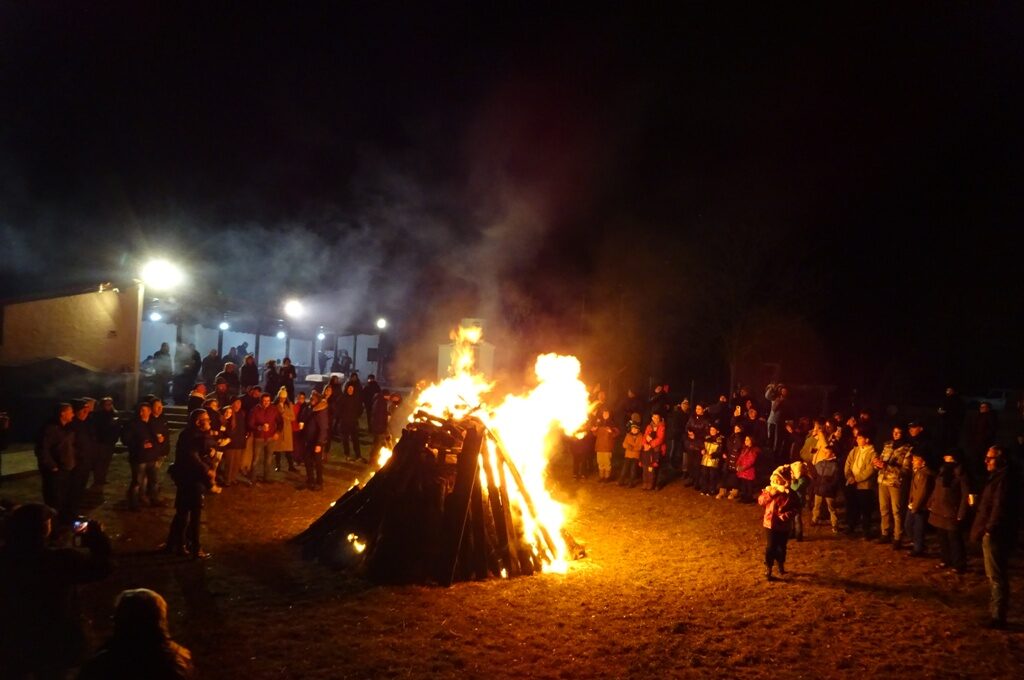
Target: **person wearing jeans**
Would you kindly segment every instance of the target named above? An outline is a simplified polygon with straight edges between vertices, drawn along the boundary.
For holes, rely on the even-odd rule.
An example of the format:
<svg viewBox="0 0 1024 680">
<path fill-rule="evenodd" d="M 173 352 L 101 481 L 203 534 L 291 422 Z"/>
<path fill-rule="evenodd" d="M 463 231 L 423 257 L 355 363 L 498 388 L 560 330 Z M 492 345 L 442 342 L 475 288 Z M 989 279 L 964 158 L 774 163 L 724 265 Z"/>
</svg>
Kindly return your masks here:
<svg viewBox="0 0 1024 680">
<path fill-rule="evenodd" d="M 905 530 L 912 542 L 911 556 L 917 557 L 924 555 L 924 538 L 928 515 L 927 507 L 934 480 L 934 476 L 927 466 L 925 456 L 920 452 L 915 452 L 912 457 L 912 465 L 913 473 L 906 515 Z"/>
<path fill-rule="evenodd" d="M 281 425 L 281 415 L 279 409 L 271 403 L 271 394 L 263 393 L 260 398 L 260 403 L 251 409 L 248 418 L 249 429 L 253 434 L 253 477 L 257 476 L 255 472 L 257 462 L 262 468 L 262 482 L 269 482 L 272 464 Z"/>
<path fill-rule="evenodd" d="M 1018 529 L 1019 499 L 1017 492 L 1021 483 L 1012 477 L 1006 454 L 1001 447 L 993 446 L 986 451 L 984 462 L 989 476 L 978 503 L 977 513 L 971 529 L 971 539 L 975 542 L 981 541 L 985 572 L 990 584 L 989 615 L 988 626 L 992 628 L 1005 628 L 1010 597 L 1009 578 L 1009 558 L 1013 549 Z"/>
</svg>

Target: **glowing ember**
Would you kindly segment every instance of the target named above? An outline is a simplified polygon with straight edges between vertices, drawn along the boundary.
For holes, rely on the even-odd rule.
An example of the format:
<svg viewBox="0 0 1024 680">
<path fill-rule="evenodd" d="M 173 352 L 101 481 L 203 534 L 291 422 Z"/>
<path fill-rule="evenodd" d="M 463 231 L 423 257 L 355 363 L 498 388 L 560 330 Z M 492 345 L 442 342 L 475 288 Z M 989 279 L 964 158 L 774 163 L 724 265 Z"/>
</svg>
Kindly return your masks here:
<svg viewBox="0 0 1024 680">
<path fill-rule="evenodd" d="M 365 543 L 361 542 L 355 534 L 351 533 L 347 537 L 348 542 L 350 542 L 356 552 L 361 554 L 366 548 Z"/>
<path fill-rule="evenodd" d="M 505 454 L 517 470 L 529 498 L 525 498 L 517 484 L 508 484 L 509 500 L 519 509 L 527 541 L 538 555 L 549 555 L 545 570 L 563 572 L 567 570 L 568 549 L 561 533 L 566 519 L 566 508 L 551 497 L 546 488 L 547 467 L 551 456 L 557 449 L 561 435 L 573 435 L 586 423 L 589 408 L 588 391 L 579 378 L 581 365 L 575 357 L 548 354 L 538 357 L 535 364 L 536 386 L 526 394 L 509 396 L 498 406 L 489 406 L 484 398 L 495 386 L 478 373 L 474 373 L 473 346 L 483 336 L 480 328 L 461 328 L 452 335 L 453 342 L 451 377 L 422 391 L 417 402 L 417 408 L 439 417 L 458 419 L 470 414 L 480 418 L 494 436 L 497 446 L 487 443 L 481 457 L 480 484 L 486 493 L 487 480 L 482 468 L 485 454 L 494 469 Z"/>
</svg>

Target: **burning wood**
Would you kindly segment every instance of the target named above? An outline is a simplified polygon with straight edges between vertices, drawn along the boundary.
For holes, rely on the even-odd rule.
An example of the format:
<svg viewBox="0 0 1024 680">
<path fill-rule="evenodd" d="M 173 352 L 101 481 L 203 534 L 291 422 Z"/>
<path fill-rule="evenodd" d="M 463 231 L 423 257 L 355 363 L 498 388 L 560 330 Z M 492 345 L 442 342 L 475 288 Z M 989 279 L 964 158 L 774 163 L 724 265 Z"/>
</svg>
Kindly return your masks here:
<svg viewBox="0 0 1024 680">
<path fill-rule="evenodd" d="M 496 407 L 488 407 L 485 397 L 495 385 L 473 370 L 473 343 L 480 341 L 480 332 L 455 332 L 450 378 L 421 391 L 415 412 L 389 459 L 383 456 L 380 470 L 363 486 L 355 485 L 297 539 L 307 556 L 363 570 L 371 579 L 390 582 L 442 582 L 494 576 L 512 577 L 542 571 L 566 571 L 568 560 L 581 558 L 585 553 L 564 528 L 565 508 L 551 497 L 545 486 L 548 458 L 560 434 L 572 435 L 585 424 L 589 408 L 586 388 L 579 379 L 580 364 L 573 356 L 541 355 L 535 365 L 537 384 L 528 394 L 508 396 Z"/>
<path fill-rule="evenodd" d="M 504 454 L 499 441 L 478 417 L 444 421 L 420 410 L 405 429 L 389 460 L 362 486 L 355 484 L 293 541 L 301 545 L 305 557 L 356 571 L 375 581 L 391 583 L 430 582 L 449 585 L 455 581 L 526 575 L 556 567 L 563 556 L 537 516 L 529 492 L 513 462 Z M 578 559 L 586 554 L 563 527 L 559 536 L 571 548 L 569 557 Z M 505 487 L 509 480 L 525 503 L 520 507 L 512 503 Z M 530 541 L 530 527 L 541 535 L 542 541 Z"/>
</svg>

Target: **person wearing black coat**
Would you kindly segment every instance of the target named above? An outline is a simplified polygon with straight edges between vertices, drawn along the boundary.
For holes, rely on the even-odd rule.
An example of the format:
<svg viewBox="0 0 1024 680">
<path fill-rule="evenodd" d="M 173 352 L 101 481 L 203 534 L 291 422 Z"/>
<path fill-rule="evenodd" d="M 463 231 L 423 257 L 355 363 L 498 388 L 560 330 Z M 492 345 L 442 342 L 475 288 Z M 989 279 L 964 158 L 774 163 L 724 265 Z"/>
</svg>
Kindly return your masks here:
<svg viewBox="0 0 1024 680">
<path fill-rule="evenodd" d="M 95 462 L 98 444 L 95 423 L 92 414 L 95 401 L 89 398 L 76 400 L 73 404 L 74 410 L 74 417 L 69 426 L 74 434 L 75 466 L 70 475 L 67 500 L 68 505 L 66 514 L 72 518 L 78 516 L 81 503 L 84 496 L 86 487 Z"/>
<path fill-rule="evenodd" d="M 338 404 L 338 423 L 340 435 L 344 450 L 344 455 L 350 460 L 354 461 L 369 462 L 361 456 L 359 437 L 359 420 L 363 411 L 363 402 L 354 385 L 350 382 L 346 386 Z"/>
<path fill-rule="evenodd" d="M 292 363 L 290 357 L 284 357 L 282 360 L 282 365 L 278 371 L 279 375 L 280 383 L 285 389 L 288 395 L 288 400 L 294 404 L 296 400 L 295 383 L 297 376 L 297 371 L 295 367 Z"/>
<path fill-rule="evenodd" d="M 310 394 L 309 408 L 300 415 L 300 422 L 306 422 L 304 428 L 305 454 L 304 461 L 306 469 L 306 488 L 310 490 L 317 490 L 322 489 L 323 481 L 323 462 L 330 445 L 330 430 L 328 402 L 321 397 L 320 393 L 315 390 Z"/>
<path fill-rule="evenodd" d="M 114 407 L 113 399 L 105 396 L 100 402 L 100 408 L 94 413 L 97 441 L 97 449 L 93 471 L 93 487 L 102 488 L 106 484 L 107 476 L 117 442 L 120 436 L 122 425 L 118 414 Z"/>
<path fill-rule="evenodd" d="M 271 394 L 274 399 L 282 386 L 280 374 L 275 360 L 268 360 L 265 365 L 264 375 L 265 387 L 265 392 Z"/>
<path fill-rule="evenodd" d="M 250 387 L 259 385 L 259 372 L 258 367 L 255 362 L 255 358 L 251 355 L 247 355 L 241 368 L 239 374 L 239 382 L 242 390 L 247 391 Z"/>
<path fill-rule="evenodd" d="M 42 493 L 45 504 L 59 512 L 65 510 L 71 473 L 75 465 L 74 434 L 70 427 L 74 414 L 72 406 L 67 403 L 62 403 L 58 405 L 56 418 L 44 426 L 36 445 L 35 450 L 42 481 Z M 61 516 L 60 521 L 64 523 L 70 522 L 71 517 Z"/>
<path fill-rule="evenodd" d="M 203 409 L 198 409 L 190 413 L 188 427 L 179 434 L 172 474 L 177 490 L 175 501 L 175 514 L 171 523 L 165 550 L 169 553 L 179 555 L 190 555 L 194 558 L 204 558 L 209 555 L 201 549 L 200 530 L 204 493 L 213 486 L 211 467 L 207 463 L 209 450 L 219 443 L 227 444 L 226 440 L 215 441 L 210 435 L 210 415 Z"/>
<path fill-rule="evenodd" d="M 375 399 L 381 392 L 381 388 L 374 374 L 367 375 L 367 381 L 362 390 L 362 398 L 365 412 L 369 415 L 372 413 L 373 404 Z"/>
<path fill-rule="evenodd" d="M 130 482 L 127 492 L 128 509 L 139 510 L 141 493 L 144 487 L 146 496 L 152 502 L 158 502 L 158 475 L 157 463 L 160 453 L 159 443 L 152 422 L 152 410 L 149 402 L 141 402 L 136 409 L 135 418 L 127 423 L 122 436 L 127 447 L 131 472 Z"/>
<path fill-rule="evenodd" d="M 969 507 L 970 488 L 968 475 L 962 463 L 963 453 L 958 449 L 949 449 L 943 456 L 943 463 L 938 472 L 928 506 L 928 523 L 938 530 L 942 559 L 939 568 L 949 568 L 959 573 L 965 573 L 966 567 L 965 524 Z"/>
<path fill-rule="evenodd" d="M 972 542 L 981 542 L 985 572 L 990 583 L 989 620 L 988 627 L 1005 629 L 1009 603 L 1009 558 L 1015 546 L 1019 526 L 1019 501 L 1020 481 L 1012 469 L 1005 451 L 1000 446 L 991 446 L 986 453 L 984 462 L 988 471 L 988 479 L 980 498 L 970 535 Z"/>
</svg>

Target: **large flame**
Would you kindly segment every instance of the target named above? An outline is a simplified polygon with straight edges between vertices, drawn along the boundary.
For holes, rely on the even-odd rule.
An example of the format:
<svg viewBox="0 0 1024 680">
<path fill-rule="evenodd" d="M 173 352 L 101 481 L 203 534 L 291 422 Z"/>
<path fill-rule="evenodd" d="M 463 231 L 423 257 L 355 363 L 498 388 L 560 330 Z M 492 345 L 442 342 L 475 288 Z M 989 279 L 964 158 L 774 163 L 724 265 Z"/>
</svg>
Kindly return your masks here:
<svg viewBox="0 0 1024 680">
<path fill-rule="evenodd" d="M 546 354 L 538 357 L 534 367 L 537 385 L 526 394 L 508 396 L 496 407 L 486 403 L 485 397 L 495 386 L 475 370 L 474 346 L 482 337 L 481 328 L 460 328 L 452 334 L 453 347 L 450 377 L 426 388 L 418 395 L 417 408 L 437 416 L 458 418 L 472 413 L 486 424 L 518 472 L 529 497 L 529 501 L 520 493 L 518 485 L 506 480 L 510 501 L 520 509 L 526 538 L 538 554 L 547 554 L 546 540 L 554 544 L 554 555 L 545 570 L 563 572 L 567 570 L 568 552 L 562 533 L 566 517 L 565 507 L 552 498 L 546 487 L 547 468 L 551 455 L 556 451 L 562 434 L 573 435 L 586 423 L 589 406 L 587 389 L 580 379 L 580 362 L 575 357 Z M 488 441 L 481 455 L 487 455 L 495 469 L 501 458 Z M 535 522 L 528 505 L 537 516 Z"/>
</svg>

